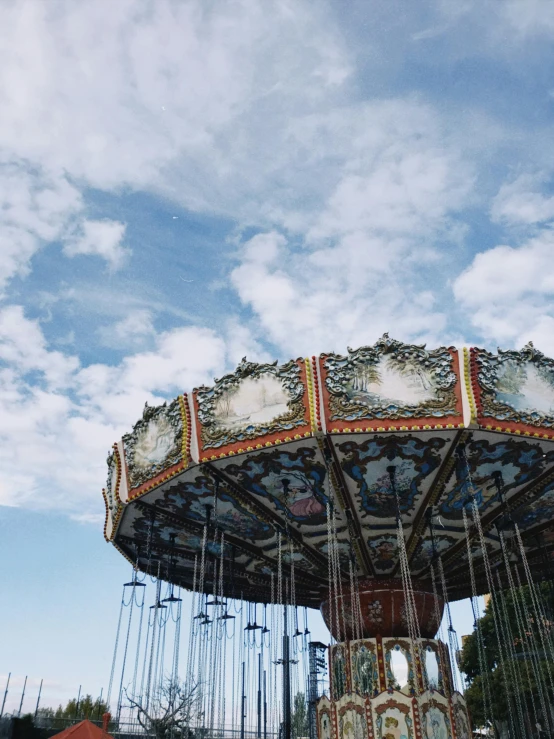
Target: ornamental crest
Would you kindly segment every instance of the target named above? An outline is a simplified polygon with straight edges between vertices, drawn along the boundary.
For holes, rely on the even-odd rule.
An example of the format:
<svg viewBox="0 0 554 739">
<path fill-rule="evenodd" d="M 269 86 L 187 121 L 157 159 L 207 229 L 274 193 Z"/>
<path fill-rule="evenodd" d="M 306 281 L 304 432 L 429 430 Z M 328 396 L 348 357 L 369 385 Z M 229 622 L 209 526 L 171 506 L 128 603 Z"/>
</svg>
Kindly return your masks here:
<svg viewBox="0 0 554 739">
<path fill-rule="evenodd" d="M 107 460 L 108 470 L 108 475 L 106 485 L 106 498 L 108 510 L 112 517 L 114 517 L 118 504 L 117 491 L 119 479 L 119 460 L 113 451 L 108 456 Z"/>
<path fill-rule="evenodd" d="M 503 421 L 511 421 L 536 426 L 554 427 L 554 360 L 545 356 L 529 342 L 521 351 L 498 349 L 497 356 L 481 349 L 476 354 L 477 378 L 481 391 L 482 414 Z"/>
<path fill-rule="evenodd" d="M 256 438 L 271 433 L 293 429 L 306 423 L 303 397 L 305 390 L 302 382 L 300 366 L 293 360 L 284 365 L 249 363 L 244 357 L 236 371 L 216 381 L 213 387 L 199 387 L 196 392 L 203 448 L 217 448 L 232 443 Z"/>
<path fill-rule="evenodd" d="M 425 345 L 408 345 L 389 338 L 388 333 L 384 335 L 373 347 L 363 347 L 356 350 L 348 349 L 348 357 L 332 354 L 327 356 L 324 363 L 327 372 L 325 383 L 330 395 L 331 420 L 353 421 L 363 419 L 390 419 L 457 416 L 455 388 L 458 379 L 453 370 L 453 359 L 449 350 L 443 347 L 432 351 L 425 350 Z"/>
<path fill-rule="evenodd" d="M 179 398 L 167 404 L 156 407 L 145 405 L 142 419 L 138 421 L 131 433 L 124 436 L 123 441 L 129 473 L 130 488 L 135 488 L 146 482 L 170 467 L 182 461 L 183 425 Z"/>
</svg>

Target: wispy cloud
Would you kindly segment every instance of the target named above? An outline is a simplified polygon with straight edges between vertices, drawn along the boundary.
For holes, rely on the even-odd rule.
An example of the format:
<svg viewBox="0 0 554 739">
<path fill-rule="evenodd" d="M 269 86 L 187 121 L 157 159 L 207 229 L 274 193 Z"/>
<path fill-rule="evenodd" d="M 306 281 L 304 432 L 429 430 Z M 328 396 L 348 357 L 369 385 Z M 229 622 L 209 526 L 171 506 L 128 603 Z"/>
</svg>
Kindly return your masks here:
<svg viewBox="0 0 554 739">
<path fill-rule="evenodd" d="M 119 269 L 127 256 L 131 255 L 130 249 L 125 247 L 122 242 L 125 234 L 125 224 L 107 220 L 99 221 L 85 220 L 80 223 L 77 231 L 65 238 L 63 250 L 67 256 L 72 257 L 82 255 L 97 256 L 103 258 L 113 271 Z"/>
<path fill-rule="evenodd" d="M 404 339 L 438 343 L 466 333 L 482 341 L 521 342 L 530 332 L 546 348 L 551 347 L 551 268 L 554 155 L 549 119 L 541 106 L 549 105 L 549 87 L 535 76 L 534 49 L 552 42 L 551 11 L 542 0 L 476 3 L 433 0 L 408 6 L 395 0 L 368 5 L 254 0 L 220 3 L 121 0 L 107 13 L 99 2 L 10 3 L 0 6 L 0 57 L 4 83 L 0 88 L 0 277 L 0 498 L 4 504 L 62 508 L 81 521 L 97 521 L 106 450 L 139 416 L 145 401 L 155 403 L 224 372 L 243 355 L 266 359 L 365 343 L 387 330 Z M 139 209 L 128 219 L 118 206 L 132 192 L 168 200 L 172 227 L 182 229 L 182 261 L 166 251 L 161 228 L 142 239 L 144 221 L 154 216 Z M 210 263 L 196 242 L 201 226 L 182 217 L 193 212 L 226 221 L 217 237 L 218 258 Z M 140 257 L 155 248 L 155 275 Z M 55 256 L 47 271 L 41 258 L 47 248 Z M 541 105 L 521 104 L 520 96 L 533 94 Z M 205 270 L 202 283 L 188 274 L 201 267 Z M 179 286 L 168 296 L 172 279 Z"/>
</svg>

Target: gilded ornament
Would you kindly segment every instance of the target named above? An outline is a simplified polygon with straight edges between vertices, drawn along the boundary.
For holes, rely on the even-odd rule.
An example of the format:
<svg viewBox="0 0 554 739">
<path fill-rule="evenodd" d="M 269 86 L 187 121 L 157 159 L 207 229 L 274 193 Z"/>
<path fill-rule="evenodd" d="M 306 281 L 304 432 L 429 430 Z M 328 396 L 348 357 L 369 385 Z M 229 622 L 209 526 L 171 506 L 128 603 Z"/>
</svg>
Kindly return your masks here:
<svg viewBox="0 0 554 739">
<path fill-rule="evenodd" d="M 481 393 L 482 415 L 492 417 L 499 421 L 520 423 L 536 426 L 554 427 L 554 360 L 545 356 L 529 342 L 521 351 L 498 349 L 498 355 L 480 349 L 476 354 L 477 380 Z M 500 426 L 495 430 L 502 430 Z"/>
<path fill-rule="evenodd" d="M 363 347 L 356 350 L 348 349 L 348 357 L 332 354 L 326 357 L 324 365 L 327 371 L 325 382 L 330 395 L 329 403 L 332 420 L 352 421 L 360 419 L 395 419 L 426 417 L 440 417 L 460 415 L 456 407 L 455 389 L 457 377 L 453 370 L 453 359 L 449 350 L 443 347 L 432 351 L 425 350 L 425 346 L 407 345 L 392 339 L 386 334 L 372 347 Z"/>
<path fill-rule="evenodd" d="M 303 398 L 305 390 L 301 377 L 301 369 L 294 360 L 283 365 L 250 363 L 244 358 L 234 372 L 216 381 L 213 387 L 201 387 L 197 389 L 198 416 L 201 426 L 201 438 L 204 449 L 215 448 L 285 430 L 291 430 L 307 423 Z"/>
<path fill-rule="evenodd" d="M 124 436 L 123 441 L 129 474 L 130 488 L 135 488 L 160 474 L 167 469 L 177 464 L 183 460 L 183 426 L 180 402 L 178 398 L 167 405 L 166 403 L 157 407 L 145 406 L 142 419 L 138 421 L 131 433 Z"/>
</svg>

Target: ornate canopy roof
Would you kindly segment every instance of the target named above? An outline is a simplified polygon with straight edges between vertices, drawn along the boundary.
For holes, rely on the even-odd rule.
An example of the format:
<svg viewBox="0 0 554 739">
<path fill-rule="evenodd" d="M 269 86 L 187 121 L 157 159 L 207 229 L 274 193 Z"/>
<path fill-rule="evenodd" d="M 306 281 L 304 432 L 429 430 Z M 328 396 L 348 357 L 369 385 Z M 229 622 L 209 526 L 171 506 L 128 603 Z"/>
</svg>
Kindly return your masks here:
<svg viewBox="0 0 554 739">
<path fill-rule="evenodd" d="M 255 364 L 243 360 L 234 372 L 159 407 L 147 407 L 132 431 L 115 444 L 108 460 L 105 537 L 140 567 L 191 590 L 194 583 L 195 562 L 200 560 L 205 521 L 209 521 L 204 591 L 212 592 L 213 561 L 222 562 L 225 593 L 255 601 L 271 600 L 271 573 L 276 573 L 280 539 L 282 564 L 286 573 L 294 561 L 297 603 L 317 607 L 327 586 L 328 502 L 336 511 L 338 548 L 345 573 L 351 560 L 359 575 L 387 579 L 400 574 L 395 521 L 401 516 L 413 577 L 427 579 L 432 558 L 441 553 L 451 600 L 471 595 L 463 510 L 474 497 L 479 507 L 492 566 L 501 558 L 499 528 L 509 537 L 515 521 L 518 525 L 534 572 L 548 576 L 554 561 L 554 363 L 529 344 L 522 351 L 490 351 L 407 345 L 384 336 L 373 346 L 278 364 Z M 479 590 L 488 591 L 477 538 L 471 543 Z"/>
</svg>

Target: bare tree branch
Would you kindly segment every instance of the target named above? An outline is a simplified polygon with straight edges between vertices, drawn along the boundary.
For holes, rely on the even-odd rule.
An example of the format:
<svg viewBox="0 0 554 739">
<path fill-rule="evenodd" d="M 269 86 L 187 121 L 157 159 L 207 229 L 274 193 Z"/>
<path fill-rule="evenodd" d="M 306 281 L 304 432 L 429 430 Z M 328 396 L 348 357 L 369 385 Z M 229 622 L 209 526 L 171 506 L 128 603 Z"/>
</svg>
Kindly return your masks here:
<svg viewBox="0 0 554 739">
<path fill-rule="evenodd" d="M 145 731 L 153 735 L 158 739 L 188 739 L 189 728 L 192 722 L 200 716 L 197 685 L 183 685 L 167 680 L 157 693 L 152 696 L 147 706 L 143 705 L 142 699 L 138 701 L 128 695 L 125 691 L 130 707 L 136 709 L 138 722 Z"/>
</svg>

